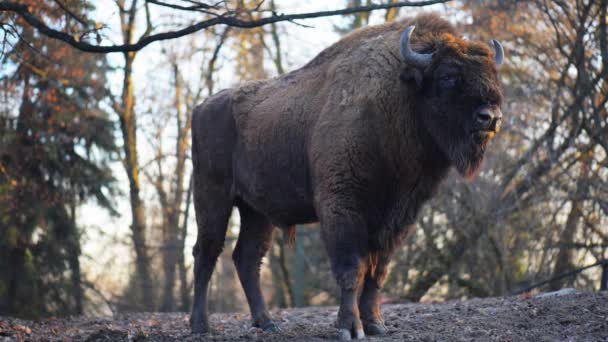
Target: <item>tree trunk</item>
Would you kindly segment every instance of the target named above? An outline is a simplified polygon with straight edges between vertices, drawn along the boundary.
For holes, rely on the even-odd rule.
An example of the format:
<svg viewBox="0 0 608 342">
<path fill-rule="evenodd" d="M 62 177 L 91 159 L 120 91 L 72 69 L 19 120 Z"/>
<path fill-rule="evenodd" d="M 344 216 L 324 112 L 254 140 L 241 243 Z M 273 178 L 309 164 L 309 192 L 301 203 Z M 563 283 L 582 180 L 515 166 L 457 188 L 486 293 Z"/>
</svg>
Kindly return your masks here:
<svg viewBox="0 0 608 342">
<path fill-rule="evenodd" d="M 285 73 L 282 61 L 282 51 L 280 39 L 278 29 L 277 23 L 271 23 L 271 29 L 270 33 L 276 50 L 273 59 L 277 72 L 280 76 Z M 274 0 L 270 0 L 270 11 L 276 12 L 277 9 Z"/>
<path fill-rule="evenodd" d="M 124 53 L 124 61 L 125 59 L 122 99 L 122 106 L 120 114 L 120 123 L 123 139 L 123 147 L 125 155 L 124 166 L 129 183 L 131 212 L 132 216 L 131 232 L 136 255 L 136 272 L 138 285 L 142 294 L 142 309 L 151 310 L 154 308 L 154 299 L 150 271 L 150 267 L 148 251 L 146 243 L 146 233 L 145 210 L 144 205 L 140 197 L 140 182 L 138 161 L 136 139 L 136 117 L 134 111 L 134 94 L 132 76 L 132 69 L 135 56 L 135 52 Z"/>
<path fill-rule="evenodd" d="M 428 291 L 436 283 L 445 275 L 446 275 L 453 266 L 458 263 L 467 250 L 474 247 L 484 231 L 487 231 L 488 225 L 482 220 L 477 220 L 472 223 L 476 228 L 469 234 L 459 234 L 453 243 L 449 244 L 445 247 L 440 255 L 435 257 L 439 259 L 437 264 L 421 274 L 416 280 L 409 291 L 405 296 L 406 299 L 417 303 Z"/>
<path fill-rule="evenodd" d="M 3 297 L 3 301 L 0 305 L 0 315 L 10 314 L 14 316 L 35 318 L 41 314 L 43 309 L 40 304 L 38 284 L 32 276 L 36 271 L 29 247 L 31 243 L 31 236 L 28 232 L 36 225 L 36 215 L 31 208 L 23 208 L 19 215 L 11 210 L 6 216 L 19 219 L 12 219 L 0 226 L 4 241 L 2 255 L 7 257 L 2 262 L 6 268 L 2 270 L 1 279 L 5 281 L 4 288 L 0 293 Z M 32 143 L 28 131 L 32 124 L 32 119 L 35 110 L 30 99 L 31 95 L 30 76 L 26 74 L 23 80 L 23 90 L 17 122 L 16 132 L 18 137 L 13 148 L 18 151 L 16 155 L 23 154 Z M 26 203 L 23 190 L 16 193 L 18 203 Z"/>
<path fill-rule="evenodd" d="M 175 104 L 177 135 L 175 151 L 177 159 L 176 166 L 173 175 L 171 186 L 171 201 L 163 211 L 167 216 L 165 221 L 164 234 L 163 265 L 165 273 L 163 291 L 163 298 L 161 307 L 161 311 L 173 311 L 175 307 L 175 302 L 174 291 L 175 287 L 176 273 L 180 259 L 180 254 L 183 254 L 183 244 L 180 240 L 180 230 L 179 221 L 183 199 L 186 155 L 189 145 L 188 133 L 190 132 L 191 120 L 191 116 L 186 116 L 185 121 L 182 109 L 182 85 L 178 66 L 175 61 L 173 65 L 175 88 Z"/>
<path fill-rule="evenodd" d="M 276 254 L 273 246 L 268 252 L 270 268 L 272 277 L 273 291 L 273 301 L 275 305 L 281 308 L 287 308 L 287 298 L 283 280 L 282 280 L 279 262 L 280 263 L 279 259 Z M 272 240 L 274 245 L 276 242 L 276 238 Z"/>
<path fill-rule="evenodd" d="M 560 235 L 559 242 L 559 250 L 557 255 L 552 277 L 556 277 L 570 271 L 574 268 L 573 261 L 575 249 L 570 248 L 576 237 L 576 233 L 581 219 L 583 215 L 583 197 L 586 191 L 586 187 L 587 177 L 590 171 L 589 163 L 591 159 L 591 151 L 581 159 L 581 168 L 574 195 L 574 197 L 571 202 L 572 207 L 565 223 L 564 229 Z M 549 291 L 555 291 L 560 289 L 565 285 L 572 282 L 577 277 L 574 274 L 573 276 L 554 280 L 549 285 Z"/>
<path fill-rule="evenodd" d="M 393 8 L 387 9 L 385 16 L 385 22 L 393 22 L 396 18 L 399 12 L 399 9 L 400 8 L 397 7 Z M 389 0 L 388 3 L 393 3 L 397 2 L 397 0 Z"/>
<path fill-rule="evenodd" d="M 76 223 L 76 206 L 75 197 L 72 193 L 72 202 L 70 208 L 71 229 L 72 231 L 68 241 L 67 241 L 69 252 L 69 263 L 71 271 L 72 293 L 74 303 L 73 314 L 80 315 L 83 313 L 83 294 L 81 280 L 81 272 L 79 258 L 81 252 L 79 236 Z"/>
<path fill-rule="evenodd" d="M 574 251 L 569 245 L 573 241 L 582 213 L 582 203 L 577 200 L 572 200 L 572 207 L 568 216 L 564 229 L 560 235 L 559 244 L 559 250 L 557 255 L 552 277 L 555 277 L 565 273 L 573 269 L 573 264 L 572 262 Z M 561 289 L 567 281 L 571 281 L 576 276 L 553 280 L 549 285 L 549 291 L 555 291 Z"/>
<path fill-rule="evenodd" d="M 248 29 L 241 29 L 237 31 L 237 44 L 238 42 L 236 61 L 236 73 L 239 80 L 244 81 L 266 79 L 267 75 L 264 68 L 264 47 L 265 45 L 264 38 L 265 33 L 263 27 Z M 257 1 L 247 0 L 240 0 L 238 3 L 238 8 L 244 10 L 258 6 Z M 255 14 L 250 11 L 247 11 L 248 20 L 259 20 L 260 14 L 256 12 Z"/>
<path fill-rule="evenodd" d="M 134 111 L 135 102 L 132 75 L 134 60 L 137 52 L 124 52 L 123 85 L 120 105 L 115 108 L 119 116 L 123 142 L 124 160 L 123 165 L 125 169 L 129 183 L 129 194 L 132 218 L 131 231 L 131 237 L 134 245 L 136 273 L 135 283 L 143 297 L 136 300 L 141 301 L 141 308 L 147 310 L 154 310 L 154 304 L 153 285 L 150 270 L 150 262 L 146 238 L 145 208 L 140 196 L 140 183 L 136 133 L 137 128 L 136 115 Z M 138 0 L 133 0 L 129 9 L 127 11 L 123 0 L 116 0 L 119 11 L 122 37 L 125 44 L 130 44 L 133 40 Z"/>
<path fill-rule="evenodd" d="M 285 235 L 287 233 L 283 230 L 283 237 L 281 242 L 279 245 L 279 260 L 278 260 L 281 271 L 281 276 L 283 283 L 283 291 L 285 294 L 286 300 L 286 304 L 289 308 L 294 306 L 294 298 L 293 289 L 291 285 L 291 279 L 289 270 L 287 264 L 286 249 L 287 239 Z"/>
<path fill-rule="evenodd" d="M 296 237 L 294 243 L 294 247 L 295 253 L 293 260 L 293 284 L 292 288 L 293 298 L 293 305 L 296 307 L 301 307 L 305 305 L 304 290 L 304 286 L 305 258 L 303 245 L 304 233 L 303 235 L 302 225 L 298 228 L 300 229 L 296 228 Z"/>
<path fill-rule="evenodd" d="M 355 29 L 363 27 L 368 25 L 369 21 L 370 12 L 359 12 L 361 13 L 357 13 L 353 14 L 353 20 L 352 29 Z M 359 7 L 364 5 L 362 0 L 351 0 L 349 5 L 351 6 L 349 7 Z M 366 0 L 365 2 L 365 6 L 367 6 L 371 5 L 371 1 L 370 0 Z"/>
<path fill-rule="evenodd" d="M 190 203 L 191 205 L 193 179 L 191 174 L 188 188 L 185 206 L 185 210 L 183 218 L 182 224 L 179 253 L 179 261 L 180 285 L 181 307 L 181 311 L 186 312 L 190 310 L 190 289 L 188 285 L 187 276 L 187 269 L 185 263 L 185 241 L 187 234 L 189 213 Z"/>
<path fill-rule="evenodd" d="M 22 285 L 23 283 L 22 279 L 28 279 L 24 276 L 26 273 L 25 268 L 25 258 L 26 250 L 21 246 L 13 246 L 8 253 L 8 265 L 7 287 L 5 299 L 7 301 L 1 306 L 7 310 L 2 314 L 11 314 L 16 315 L 23 314 L 23 310 L 19 307 L 20 303 L 28 301 L 21 301 L 19 289 L 21 283 Z M 35 316 L 38 312 L 38 308 L 30 308 L 28 313 L 34 313 Z"/>
</svg>

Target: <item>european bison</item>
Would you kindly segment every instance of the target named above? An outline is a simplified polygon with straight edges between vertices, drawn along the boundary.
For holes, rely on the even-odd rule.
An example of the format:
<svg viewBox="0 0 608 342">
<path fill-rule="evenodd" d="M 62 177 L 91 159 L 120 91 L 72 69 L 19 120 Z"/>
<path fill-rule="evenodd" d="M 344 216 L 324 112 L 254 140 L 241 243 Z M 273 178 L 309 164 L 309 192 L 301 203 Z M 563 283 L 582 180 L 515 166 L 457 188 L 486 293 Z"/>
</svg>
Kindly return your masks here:
<svg viewBox="0 0 608 342">
<path fill-rule="evenodd" d="M 487 143 L 500 128 L 502 95 L 497 70 L 503 59 L 502 47 L 496 40 L 491 41 L 494 52 L 484 43 L 462 40 L 452 25 L 434 15 L 422 15 L 412 19 L 356 30 L 322 52 L 304 67 L 273 79 L 249 83 L 217 93 L 195 109 L 192 128 L 195 201 L 198 235 L 193 252 L 195 260 L 195 291 L 191 322 L 193 333 L 209 331 L 206 301 L 208 284 L 217 259 L 223 247 L 228 218 L 233 206 L 238 207 L 242 223 L 233 258 L 250 307 L 254 326 L 267 330 L 278 330 L 265 307 L 259 283 L 259 264 L 270 246 L 274 227 L 291 230 L 293 225 L 317 221 L 321 224 L 322 235 L 341 294 L 337 324 L 340 339 L 362 338 L 365 333 L 375 335 L 387 332 L 379 311 L 379 291 L 387 275 L 387 265 L 392 252 L 412 230 L 420 206 L 429 199 L 452 165 L 468 179 L 478 172 Z"/>
</svg>

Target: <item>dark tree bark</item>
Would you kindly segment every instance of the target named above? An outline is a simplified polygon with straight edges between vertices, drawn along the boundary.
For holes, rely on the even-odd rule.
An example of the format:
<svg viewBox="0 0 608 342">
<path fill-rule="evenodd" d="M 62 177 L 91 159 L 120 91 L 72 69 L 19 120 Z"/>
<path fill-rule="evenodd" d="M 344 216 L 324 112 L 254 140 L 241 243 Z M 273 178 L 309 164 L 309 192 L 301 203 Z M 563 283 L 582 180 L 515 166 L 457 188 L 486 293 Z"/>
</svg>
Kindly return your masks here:
<svg viewBox="0 0 608 342">
<path fill-rule="evenodd" d="M 76 210 L 75 195 L 72 193 L 72 202 L 70 205 L 70 212 L 71 228 L 72 232 L 67 243 L 69 255 L 69 263 L 71 271 L 72 295 L 74 303 L 73 314 L 78 315 L 83 314 L 83 303 L 84 297 L 82 287 L 81 271 L 79 258 L 81 254 L 80 242 L 79 235 L 77 231 L 76 216 Z"/>
</svg>

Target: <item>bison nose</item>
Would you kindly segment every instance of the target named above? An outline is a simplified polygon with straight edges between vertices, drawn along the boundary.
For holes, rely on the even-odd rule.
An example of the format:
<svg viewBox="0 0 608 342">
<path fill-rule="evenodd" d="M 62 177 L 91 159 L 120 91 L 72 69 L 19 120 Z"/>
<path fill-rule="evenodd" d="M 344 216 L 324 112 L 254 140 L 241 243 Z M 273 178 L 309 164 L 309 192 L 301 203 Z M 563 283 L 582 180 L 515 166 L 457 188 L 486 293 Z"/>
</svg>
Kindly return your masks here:
<svg viewBox="0 0 608 342">
<path fill-rule="evenodd" d="M 494 116 L 492 112 L 489 109 L 485 108 L 480 110 L 477 113 L 476 118 L 479 124 L 483 125 L 484 127 L 489 125 L 489 123 L 493 120 Z"/>
<path fill-rule="evenodd" d="M 494 131 L 499 131 L 500 125 L 502 118 L 502 114 L 499 109 L 495 110 L 495 111 L 489 108 L 481 108 L 476 113 L 476 118 L 477 122 L 481 129 L 484 129 Z"/>
</svg>

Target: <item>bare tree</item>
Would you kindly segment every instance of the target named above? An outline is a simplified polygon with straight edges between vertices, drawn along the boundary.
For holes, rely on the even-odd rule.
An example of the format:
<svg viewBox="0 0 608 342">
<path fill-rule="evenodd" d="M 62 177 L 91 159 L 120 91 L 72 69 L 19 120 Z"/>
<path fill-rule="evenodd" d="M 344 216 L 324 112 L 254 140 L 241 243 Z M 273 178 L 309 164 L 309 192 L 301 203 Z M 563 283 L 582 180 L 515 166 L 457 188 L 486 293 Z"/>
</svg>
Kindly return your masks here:
<svg viewBox="0 0 608 342">
<path fill-rule="evenodd" d="M 150 269 L 150 258 L 146 240 L 146 230 L 145 207 L 140 195 L 141 189 L 137 143 L 137 117 L 135 111 L 135 98 L 133 80 L 133 68 L 136 55 L 136 51 L 123 51 L 123 72 L 122 93 L 119 101 L 114 100 L 114 110 L 118 114 L 123 141 L 123 147 L 124 157 L 123 164 L 128 178 L 132 220 L 131 229 L 136 258 L 136 282 L 142 294 L 142 303 L 144 308 L 149 309 L 154 308 L 153 284 Z M 132 0 L 128 7 L 124 0 L 116 0 L 120 18 L 122 37 L 124 44 L 130 44 L 134 39 L 137 12 L 138 0 Z"/>
</svg>

